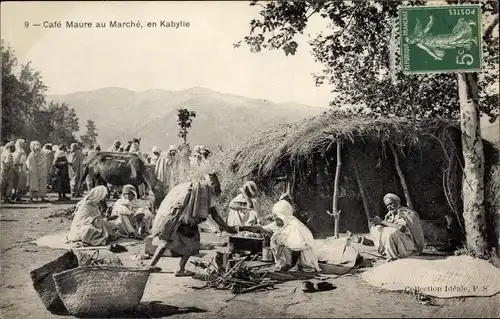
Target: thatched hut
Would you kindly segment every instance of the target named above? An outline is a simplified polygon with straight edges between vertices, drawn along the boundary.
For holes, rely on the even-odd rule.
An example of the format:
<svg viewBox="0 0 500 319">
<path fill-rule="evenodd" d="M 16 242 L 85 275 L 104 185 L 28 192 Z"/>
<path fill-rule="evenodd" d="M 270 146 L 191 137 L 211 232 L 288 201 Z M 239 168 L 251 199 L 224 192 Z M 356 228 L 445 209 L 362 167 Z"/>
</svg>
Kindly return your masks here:
<svg viewBox="0 0 500 319">
<path fill-rule="evenodd" d="M 391 192 L 399 195 L 405 205 L 408 198 L 423 220 L 439 221 L 446 215 L 454 217 L 459 229 L 462 222 L 461 211 L 462 153 L 460 132 L 458 123 L 441 119 L 430 119 L 415 121 L 399 118 L 377 119 L 370 117 L 336 112 L 304 120 L 299 122 L 280 125 L 253 136 L 233 150 L 220 154 L 215 168 L 224 175 L 222 179 L 224 188 L 229 193 L 223 194 L 223 202 L 228 201 L 237 191 L 236 185 L 243 180 L 255 180 L 274 201 L 278 194 L 287 190 L 292 193 L 299 208 L 298 217 L 304 221 L 316 236 L 332 236 L 334 227 L 334 220 L 326 211 L 332 211 L 335 189 L 335 175 L 340 162 L 336 205 L 340 212 L 339 231 L 368 232 L 367 217 L 376 215 L 384 216 L 386 212 L 382 199 L 385 193 Z M 485 151 L 488 159 L 495 158 L 491 144 L 485 141 Z M 493 166 L 486 165 L 488 171 Z"/>
</svg>

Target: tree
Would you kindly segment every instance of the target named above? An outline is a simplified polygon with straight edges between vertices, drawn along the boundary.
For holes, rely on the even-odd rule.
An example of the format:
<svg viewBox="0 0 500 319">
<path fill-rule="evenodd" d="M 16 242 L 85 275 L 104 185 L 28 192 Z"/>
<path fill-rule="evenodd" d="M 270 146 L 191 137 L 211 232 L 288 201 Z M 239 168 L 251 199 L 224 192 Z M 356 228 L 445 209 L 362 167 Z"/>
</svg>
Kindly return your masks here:
<svg viewBox="0 0 500 319">
<path fill-rule="evenodd" d="M 71 108 L 65 103 L 60 104 L 51 101 L 48 107 L 48 112 L 50 112 L 51 122 L 51 127 L 52 131 L 49 135 L 49 142 L 57 144 L 68 144 L 72 143 L 77 142 L 75 135 L 79 128 L 79 121 L 76 115 L 75 110 Z"/>
<path fill-rule="evenodd" d="M 1 94 L 2 110 L 2 121 L 1 134 L 3 142 L 20 138 L 24 138 L 28 140 L 36 140 L 42 143 L 48 142 L 57 143 L 71 143 L 77 141 L 74 134 L 79 130 L 78 119 L 74 110 L 69 108 L 67 104 L 50 103 L 47 107 L 46 94 L 48 88 L 44 83 L 40 72 L 33 69 L 30 62 L 20 66 L 20 70 L 18 70 L 18 63 L 14 50 L 2 40 L 1 45 L 2 67 L 2 90 Z M 19 71 L 19 76 L 15 72 Z"/>
<path fill-rule="evenodd" d="M 478 73 L 469 74 L 462 73 L 457 75 L 457 79 L 459 90 L 462 139 L 462 146 L 464 154 L 464 180 L 463 187 L 464 209 L 465 230 L 467 238 L 468 247 L 472 254 L 482 257 L 487 256 L 486 219 L 486 214 L 484 204 L 484 155 L 480 129 L 480 98 L 478 84 Z M 486 28 L 483 39 L 487 43 L 491 41 L 493 29 L 497 26 L 499 22 L 498 13 L 499 9 L 497 1 L 492 7 L 496 16 Z M 487 57 L 494 55 L 494 51 L 493 54 L 488 54 Z M 496 47 L 498 52 L 498 41 Z"/>
<path fill-rule="evenodd" d="M 192 119 L 196 117 L 196 112 L 194 111 L 190 111 L 184 108 L 185 109 L 178 109 L 177 112 L 177 122 L 179 127 L 178 136 L 183 139 L 184 146 L 185 145 L 187 144 L 187 139 L 188 129 L 191 128 Z"/>
<path fill-rule="evenodd" d="M 10 139 L 13 139 L 24 136 L 23 116 L 19 111 L 23 106 L 23 86 L 16 77 L 14 73 L 17 66 L 17 59 L 14 50 L 1 39 L 2 87 L 1 97 L 2 109 L 2 120 L 1 135 L 4 142 Z"/>
<path fill-rule="evenodd" d="M 309 41 L 313 55 L 324 67 L 321 73 L 314 76 L 317 85 L 327 83 L 332 85 L 334 97 L 331 103 L 332 107 L 352 105 L 351 112 L 366 112 L 375 116 L 397 115 L 414 119 L 441 116 L 457 119 L 462 106 L 462 123 L 464 154 L 466 160 L 465 181 L 474 185 L 466 193 L 464 187 L 464 197 L 473 192 L 483 190 L 484 156 L 482 149 L 478 123 L 479 114 L 487 114 L 493 122 L 498 116 L 498 94 L 495 89 L 498 84 L 498 72 L 499 44 L 498 35 L 492 37 L 492 31 L 498 23 L 498 1 L 481 2 L 483 15 L 484 45 L 484 70 L 481 74 L 468 76 L 469 81 L 461 83 L 469 85 L 468 94 L 459 93 L 456 76 L 452 74 L 405 75 L 396 70 L 397 61 L 393 58 L 398 50 L 399 31 L 396 25 L 399 5 L 425 5 L 426 1 L 344 1 L 266 2 L 265 6 L 254 1 L 249 5 L 262 7 L 259 19 L 253 19 L 250 23 L 250 34 L 242 41 L 254 52 L 278 49 L 283 51 L 286 55 L 295 54 L 298 47 L 295 37 L 303 33 L 312 15 L 329 20 L 331 28 L 328 34 L 319 34 Z M 484 235 L 484 208 L 481 194 L 464 200 L 464 218 L 467 223 L 467 245 L 478 256 L 485 255 Z M 472 156 L 474 160 L 467 165 L 467 159 Z M 241 46 L 242 40 L 234 46 Z M 447 1 L 454 4 L 459 1 Z"/>
<path fill-rule="evenodd" d="M 83 135 L 80 138 L 82 142 L 86 147 L 90 147 L 92 145 L 96 144 L 97 140 L 98 133 L 97 132 L 97 128 L 95 123 L 93 120 L 89 119 L 86 124 L 87 132 Z"/>
<path fill-rule="evenodd" d="M 416 119 L 424 117 L 444 116 L 458 119 L 459 111 L 459 100 L 456 79 L 453 74 L 439 74 L 405 75 L 394 68 L 398 63 L 391 58 L 391 53 L 399 51 L 399 30 L 397 26 L 398 6 L 402 5 L 404 1 L 337 1 L 302 1 L 298 2 L 280 1 L 265 2 L 264 6 L 253 0 L 250 5 L 261 5 L 260 19 L 253 19 L 250 23 L 250 35 L 235 44 L 235 48 L 245 44 L 254 52 L 279 49 L 287 55 L 294 55 L 298 47 L 295 37 L 304 32 L 310 19 L 314 16 L 327 20 L 331 26 L 328 32 L 318 34 L 309 41 L 313 55 L 324 67 L 322 73 L 313 75 L 317 85 L 328 84 L 332 86 L 333 98 L 330 105 L 334 108 L 349 105 L 355 106 L 351 110 L 355 112 L 366 112 L 376 116 L 397 115 Z M 485 45 L 485 64 L 489 72 L 482 73 L 479 79 L 481 112 L 489 115 L 492 121 L 498 116 L 498 93 L 490 89 L 498 80 L 498 36 Z M 494 1 L 481 3 L 487 18 L 494 10 Z M 410 1 L 405 3 L 409 5 L 424 5 L 426 1 Z"/>
</svg>

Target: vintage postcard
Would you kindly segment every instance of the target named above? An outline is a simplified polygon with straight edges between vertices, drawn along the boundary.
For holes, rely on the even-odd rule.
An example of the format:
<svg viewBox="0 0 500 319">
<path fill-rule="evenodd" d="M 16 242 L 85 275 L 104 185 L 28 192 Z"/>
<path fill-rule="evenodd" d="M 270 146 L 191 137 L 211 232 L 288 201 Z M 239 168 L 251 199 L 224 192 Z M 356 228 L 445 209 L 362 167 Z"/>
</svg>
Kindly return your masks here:
<svg viewBox="0 0 500 319">
<path fill-rule="evenodd" d="M 499 50 L 498 1 L 370 0 L 362 1 L 152 1 L 1 2 L 1 60 L 2 64 L 0 178 L 1 267 L 0 308 L 2 318 L 204 318 L 469 317 L 498 318 L 500 314 L 500 193 Z"/>
</svg>

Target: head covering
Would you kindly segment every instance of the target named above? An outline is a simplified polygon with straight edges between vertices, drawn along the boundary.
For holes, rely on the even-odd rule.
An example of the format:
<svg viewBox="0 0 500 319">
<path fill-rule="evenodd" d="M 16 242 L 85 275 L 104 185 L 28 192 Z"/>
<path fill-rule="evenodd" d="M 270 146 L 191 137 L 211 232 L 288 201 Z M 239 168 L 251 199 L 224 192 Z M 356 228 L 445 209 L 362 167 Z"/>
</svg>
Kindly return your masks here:
<svg viewBox="0 0 500 319">
<path fill-rule="evenodd" d="M 23 139 L 19 139 L 15 142 L 16 152 L 20 152 L 24 153 L 25 152 L 24 148 L 25 140 Z"/>
<path fill-rule="evenodd" d="M 114 145 L 119 144 L 121 145 L 121 142 L 119 140 L 115 140 L 117 141 L 114 141 Z"/>
<path fill-rule="evenodd" d="M 272 208 L 272 213 L 282 220 L 284 223 L 286 225 L 293 215 L 293 209 L 292 205 L 288 202 L 284 200 L 279 200 Z"/>
<path fill-rule="evenodd" d="M 153 146 L 152 151 L 152 153 L 161 153 L 160 147 L 159 149 L 157 146 Z"/>
<path fill-rule="evenodd" d="M 388 200 L 393 201 L 397 203 L 398 205 L 401 204 L 401 199 L 396 195 L 392 193 L 388 193 L 383 197 L 383 201 L 386 205 Z"/>
<path fill-rule="evenodd" d="M 32 141 L 30 144 L 30 148 L 34 153 L 35 151 L 35 153 L 40 151 L 41 149 L 41 144 L 37 141 Z"/>
<path fill-rule="evenodd" d="M 12 141 L 10 141 L 5 145 L 4 149 L 9 149 L 11 147 L 15 146 L 15 143 Z"/>
<path fill-rule="evenodd" d="M 134 194 L 137 199 L 137 195 L 136 188 L 132 185 L 128 184 L 124 186 L 123 187 L 122 192 L 122 196 L 130 192 Z"/>
<path fill-rule="evenodd" d="M 49 150 L 53 150 L 53 145 L 50 143 L 46 143 L 48 144 L 45 144 L 43 148 Z"/>
<path fill-rule="evenodd" d="M 59 146 L 55 146 L 54 149 L 56 149 L 54 156 L 54 162 L 56 162 L 56 160 L 62 157 L 63 157 L 67 156 L 66 152 L 61 149 L 64 147 L 65 147 L 65 145 L 61 145 Z"/>
<path fill-rule="evenodd" d="M 289 201 L 289 202 L 293 200 L 293 199 L 292 195 L 288 192 L 286 192 L 282 194 L 279 198 L 279 200 L 284 200 Z"/>
<path fill-rule="evenodd" d="M 96 204 L 105 199 L 108 193 L 108 191 L 106 187 L 102 185 L 98 185 L 100 186 L 95 187 L 92 189 L 90 191 L 84 198 L 85 201 Z"/>
<path fill-rule="evenodd" d="M 244 183 L 243 187 L 239 189 L 241 193 L 247 197 L 251 198 L 255 197 L 258 191 L 258 188 L 254 181 L 248 181 Z"/>
</svg>

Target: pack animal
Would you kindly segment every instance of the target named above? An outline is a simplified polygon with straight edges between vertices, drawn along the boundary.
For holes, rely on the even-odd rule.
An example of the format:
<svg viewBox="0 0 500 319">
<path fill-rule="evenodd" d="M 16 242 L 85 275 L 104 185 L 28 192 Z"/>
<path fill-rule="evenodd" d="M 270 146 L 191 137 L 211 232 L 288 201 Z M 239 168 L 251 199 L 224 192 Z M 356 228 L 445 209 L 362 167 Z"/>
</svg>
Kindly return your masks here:
<svg viewBox="0 0 500 319">
<path fill-rule="evenodd" d="M 153 192 L 155 195 L 155 207 L 157 202 L 160 202 L 166 194 L 164 189 L 162 190 L 161 184 L 151 171 L 147 167 L 145 163 L 141 160 L 137 154 L 129 153 L 102 152 L 93 154 L 84 161 L 85 170 L 82 179 L 83 181 L 89 175 L 91 183 L 91 187 L 102 185 L 106 186 L 109 184 L 115 186 L 122 186 L 128 184 L 135 186 L 139 195 L 139 186 L 143 184 L 146 186 L 146 192 Z"/>
</svg>

